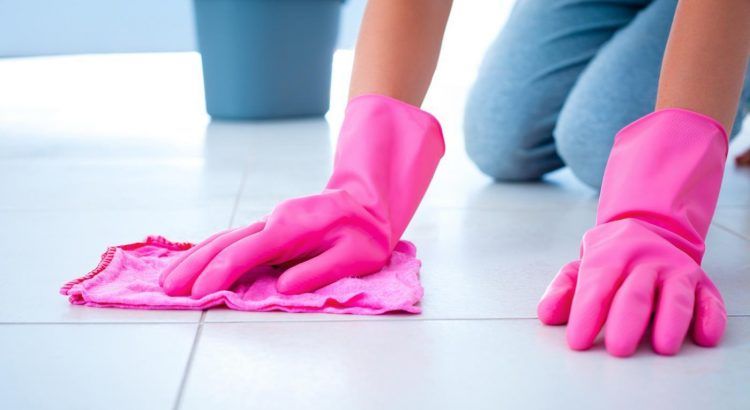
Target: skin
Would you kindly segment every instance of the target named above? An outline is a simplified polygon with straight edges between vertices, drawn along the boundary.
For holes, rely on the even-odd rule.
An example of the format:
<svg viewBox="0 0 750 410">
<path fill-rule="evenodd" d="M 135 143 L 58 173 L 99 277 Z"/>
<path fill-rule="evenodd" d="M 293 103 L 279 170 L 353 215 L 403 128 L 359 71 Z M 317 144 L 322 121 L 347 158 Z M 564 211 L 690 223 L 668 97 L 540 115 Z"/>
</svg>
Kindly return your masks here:
<svg viewBox="0 0 750 410">
<path fill-rule="evenodd" d="M 453 0 L 370 0 L 366 7 L 355 51 L 355 57 L 349 95 L 350 99 L 360 95 L 373 93 L 389 96 L 416 106 L 420 106 L 428 89 L 436 67 L 445 28 Z"/>
<path fill-rule="evenodd" d="M 669 108 L 684 108 L 707 115 L 717 120 L 729 131 L 732 127 L 744 80 L 744 76 L 750 51 L 750 0 L 681 0 L 678 5 L 663 61 L 656 105 L 656 109 Z"/>
<path fill-rule="evenodd" d="M 717 0 L 709 2 L 697 0 L 681 0 L 678 7 L 663 62 L 656 109 L 674 107 L 688 109 L 706 114 L 720 121 L 727 131 L 731 129 L 743 84 L 750 46 L 750 2 L 746 0 Z M 736 166 L 750 167 L 750 148 L 744 153 L 735 158 Z"/>
</svg>

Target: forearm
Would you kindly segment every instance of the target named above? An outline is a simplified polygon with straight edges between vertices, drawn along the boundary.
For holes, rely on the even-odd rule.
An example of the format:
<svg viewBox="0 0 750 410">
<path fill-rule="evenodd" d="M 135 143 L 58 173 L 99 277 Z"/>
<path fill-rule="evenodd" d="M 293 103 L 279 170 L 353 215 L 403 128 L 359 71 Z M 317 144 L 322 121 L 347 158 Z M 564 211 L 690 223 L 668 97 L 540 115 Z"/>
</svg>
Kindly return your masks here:
<svg viewBox="0 0 750 410">
<path fill-rule="evenodd" d="M 372 93 L 390 96 L 416 106 L 420 106 L 427 91 L 436 67 L 446 23 L 450 12 L 452 0 L 370 0 L 367 5 L 356 47 L 354 65 L 349 94 L 349 99 L 365 94 Z"/>
<path fill-rule="evenodd" d="M 656 109 L 669 108 L 684 108 L 707 115 L 719 121 L 728 132 L 732 128 L 742 87 L 750 49 L 750 0 L 681 0 L 678 5 L 664 57 L 661 72 L 656 105 Z"/>
</svg>

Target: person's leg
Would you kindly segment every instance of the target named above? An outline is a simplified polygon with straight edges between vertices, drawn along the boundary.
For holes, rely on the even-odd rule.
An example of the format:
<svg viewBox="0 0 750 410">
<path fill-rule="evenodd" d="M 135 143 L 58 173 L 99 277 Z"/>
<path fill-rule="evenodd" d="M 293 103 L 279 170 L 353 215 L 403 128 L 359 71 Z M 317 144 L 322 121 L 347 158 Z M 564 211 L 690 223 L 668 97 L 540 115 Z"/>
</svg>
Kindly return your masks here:
<svg viewBox="0 0 750 410">
<path fill-rule="evenodd" d="M 561 112 L 554 133 L 559 155 L 581 181 L 594 188 L 599 188 L 607 161 L 616 133 L 626 125 L 654 110 L 661 63 L 676 5 L 678 0 L 655 0 L 640 12 L 630 24 L 619 32 L 606 44 L 583 72 L 567 99 Z M 741 125 L 744 109 L 742 103 L 731 135 L 736 135 Z"/>
<path fill-rule="evenodd" d="M 481 171 L 498 180 L 532 180 L 562 166 L 562 161 L 556 152 L 553 131 L 561 107 L 580 74 L 597 52 L 618 30 L 627 25 L 650 0 L 520 0 L 515 6 L 507 23 L 487 53 L 467 102 L 464 125 L 467 153 Z"/>
</svg>

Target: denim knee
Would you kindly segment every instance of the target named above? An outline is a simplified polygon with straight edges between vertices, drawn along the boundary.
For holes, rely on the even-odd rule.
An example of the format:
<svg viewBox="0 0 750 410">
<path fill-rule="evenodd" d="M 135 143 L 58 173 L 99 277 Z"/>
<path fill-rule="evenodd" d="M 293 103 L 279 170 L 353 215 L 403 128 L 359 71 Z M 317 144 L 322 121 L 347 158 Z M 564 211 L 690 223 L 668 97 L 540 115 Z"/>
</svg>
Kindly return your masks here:
<svg viewBox="0 0 750 410">
<path fill-rule="evenodd" d="M 562 166 L 562 162 L 556 154 L 551 135 L 551 130 L 542 124 L 553 124 L 554 119 L 534 114 L 532 110 L 523 109 L 524 102 L 496 95 L 485 97 L 481 93 L 473 92 L 468 99 L 464 119 L 464 127 L 465 145 L 468 156 L 483 173 L 499 181 L 527 181 L 539 179 L 546 173 Z M 542 134 L 546 134 L 548 142 L 542 144 Z"/>
<path fill-rule="evenodd" d="M 614 141 L 614 137 L 623 125 L 618 122 L 603 119 L 593 120 L 590 112 L 573 112 L 563 109 L 554 132 L 558 153 L 564 162 L 578 179 L 587 185 L 597 190 L 600 189 L 605 168 Z"/>
</svg>

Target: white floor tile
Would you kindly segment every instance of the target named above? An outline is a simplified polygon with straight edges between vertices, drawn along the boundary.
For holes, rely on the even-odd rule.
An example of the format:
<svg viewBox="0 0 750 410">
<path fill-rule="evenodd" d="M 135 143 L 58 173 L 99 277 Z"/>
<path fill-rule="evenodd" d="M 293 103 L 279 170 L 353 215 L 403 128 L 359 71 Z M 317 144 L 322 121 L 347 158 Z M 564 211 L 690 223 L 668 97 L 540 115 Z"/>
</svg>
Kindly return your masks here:
<svg viewBox="0 0 750 410">
<path fill-rule="evenodd" d="M 5 409 L 167 409 L 172 407 L 176 399 L 196 331 L 196 325 L 0 325 L 0 402 Z"/>
<path fill-rule="evenodd" d="M 267 137 L 260 135 L 252 140 L 257 149 L 252 152 L 249 161 L 248 173 L 240 201 L 240 206 L 270 209 L 280 201 L 294 197 L 318 193 L 323 189 L 330 175 L 332 151 L 329 144 L 333 144 L 329 129 L 320 124 L 306 130 L 304 137 L 299 131 L 300 127 L 293 123 L 287 126 L 277 125 L 268 129 L 275 133 Z M 562 207 L 580 206 L 590 208 L 595 207 L 597 193 L 576 180 L 568 170 L 562 170 L 537 183 L 496 184 L 489 178 L 480 173 L 461 151 L 449 152 L 441 163 L 421 206 L 431 206 L 510 210 L 558 209 Z"/>
<path fill-rule="evenodd" d="M 146 124 L 129 116 L 128 121 L 129 127 L 117 121 L 110 121 L 58 124 L 49 118 L 24 124 L 4 122 L 0 121 L 0 159 L 37 158 L 91 158 L 108 159 L 139 158 L 170 158 L 202 155 L 207 119 L 202 117 L 199 121 L 183 121 L 178 124 L 168 122 L 168 126 L 151 123 Z"/>
<path fill-rule="evenodd" d="M 205 324 L 182 401 L 183 409 L 200 409 L 210 406 L 225 409 L 255 408 L 272 409 L 306 408 L 311 409 L 456 409 L 538 408 L 617 409 L 663 409 L 747 408 L 750 404 L 750 392 L 744 382 L 750 361 L 750 318 L 731 318 L 725 340 L 719 349 L 703 349 L 688 342 L 677 357 L 663 357 L 653 354 L 645 343 L 633 359 L 622 360 L 608 356 L 600 345 L 589 352 L 572 352 L 565 345 L 563 327 L 544 327 L 535 320 L 422 321 L 414 322 L 395 321 L 361 322 Z"/>
<path fill-rule="evenodd" d="M 707 249 L 702 265 L 704 269 L 720 290 L 725 301 L 729 315 L 750 315 L 750 299 L 747 292 L 750 288 L 750 240 L 745 240 L 736 234 L 714 225 L 710 230 L 706 245 Z"/>
<path fill-rule="evenodd" d="M 321 119 L 280 122 L 272 122 L 255 126 L 248 136 L 253 148 L 247 158 L 248 167 L 240 202 L 241 206 L 270 210 L 280 201 L 291 198 L 320 192 L 324 187 L 329 176 L 333 158 L 333 148 L 335 144 L 331 127 L 327 121 Z"/>
<path fill-rule="evenodd" d="M 737 167 L 734 162 L 736 156 L 750 148 L 750 120 L 745 120 L 742 131 L 731 143 L 719 201 L 719 210 L 723 207 L 741 207 L 750 208 L 750 167 Z"/>
<path fill-rule="evenodd" d="M 196 207 L 226 203 L 233 203 L 241 184 L 244 166 L 240 164 L 231 169 L 221 166 L 216 167 L 202 159 L 179 158 L 171 160 L 155 159 L 43 159 L 0 160 L 0 210 L 61 210 L 168 209 L 192 206 Z"/>
<path fill-rule="evenodd" d="M 732 162 L 733 160 L 730 155 L 730 164 L 727 166 L 723 180 L 722 189 L 718 204 L 720 209 L 723 207 L 746 207 L 750 208 L 750 167 L 737 168 Z M 747 124 L 750 128 L 750 123 Z"/>
<path fill-rule="evenodd" d="M 95 267 L 107 246 L 137 242 L 152 234 L 159 234 L 176 241 L 198 241 L 228 226 L 232 206 L 222 206 L 164 211 L 145 210 L 137 211 L 54 211 L 0 212 L 0 225 L 3 231 L 0 242 L 0 322 L 42 322 L 175 321 L 197 321 L 201 312 L 173 311 L 144 311 L 90 308 L 70 305 L 66 298 L 57 292 L 66 281 L 82 276 Z"/>
<path fill-rule="evenodd" d="M 453 207 L 479 209 L 518 210 L 551 210 L 574 207 L 595 208 L 597 199 L 597 192 L 577 181 L 569 170 L 564 169 L 551 174 L 541 182 L 497 184 L 489 177 L 481 173 L 462 151 L 457 151 L 463 147 L 456 147 L 441 163 L 422 203 L 425 206 Z"/>
<path fill-rule="evenodd" d="M 465 154 L 462 137 L 462 107 L 476 67 L 512 5 L 506 1 L 488 7 L 454 6 L 442 58 L 424 106 L 442 122 L 448 148 L 421 208 L 404 237 L 417 243 L 425 292 L 422 315 L 360 316 L 237 312 L 224 309 L 209 310 L 181 408 L 503 408 L 750 408 L 746 369 L 750 366 L 750 229 L 750 170 L 731 165 L 734 156 L 750 145 L 750 131 L 733 141 L 715 222 L 709 236 L 704 267 L 721 289 L 732 317 L 725 342 L 720 349 L 702 349 L 689 344 L 677 358 L 657 357 L 645 346 L 634 359 L 620 360 L 605 355 L 601 346 L 588 353 L 573 353 L 564 346 L 564 328 L 545 328 L 534 319 L 537 300 L 560 265 L 577 256 L 581 234 L 593 224 L 597 195 L 564 169 L 535 184 L 496 184 L 478 171 Z M 192 53 L 6 59 L 0 67 L 0 268 L 0 408 L 73 408 L 106 406 L 113 408 L 172 408 L 201 312 L 98 309 L 72 306 L 57 291 L 63 283 L 92 269 L 107 245 L 133 242 L 155 232 L 176 240 L 197 241 L 230 225 L 245 225 L 267 213 L 283 199 L 320 192 L 329 176 L 338 129 L 347 98 L 352 51 L 339 51 L 335 58 L 331 111 L 324 119 L 258 122 L 211 122 L 204 110 L 199 55 Z"/>
<path fill-rule="evenodd" d="M 733 208 L 726 207 L 717 209 L 714 219 L 715 224 L 741 235 L 750 240 L 750 206 L 747 207 Z"/>
</svg>

